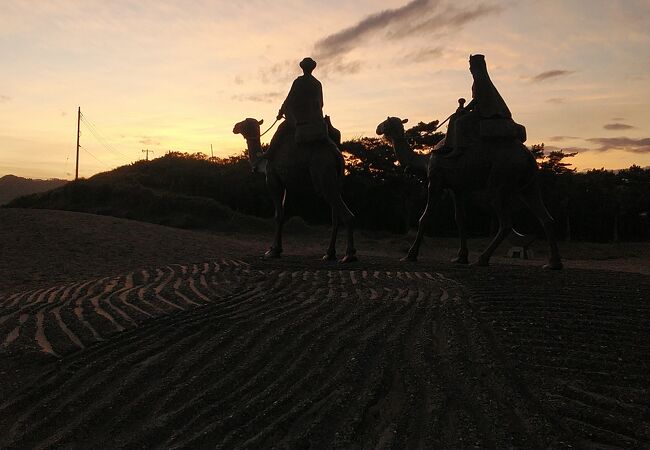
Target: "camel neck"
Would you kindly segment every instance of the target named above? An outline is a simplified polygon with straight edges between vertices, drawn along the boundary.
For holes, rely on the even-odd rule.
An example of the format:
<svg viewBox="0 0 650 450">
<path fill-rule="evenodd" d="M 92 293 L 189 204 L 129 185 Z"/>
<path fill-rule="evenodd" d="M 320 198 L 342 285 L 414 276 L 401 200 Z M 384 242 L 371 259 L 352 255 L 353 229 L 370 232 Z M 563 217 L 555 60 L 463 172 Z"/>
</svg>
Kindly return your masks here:
<svg viewBox="0 0 650 450">
<path fill-rule="evenodd" d="M 404 135 L 393 140 L 393 145 L 397 159 L 402 167 L 408 167 L 417 171 L 422 171 L 426 173 L 428 165 L 428 157 L 424 155 L 421 155 L 412 150 L 407 141 Z"/>
<path fill-rule="evenodd" d="M 260 138 L 259 136 L 255 138 L 246 138 L 249 160 L 253 168 L 257 167 L 257 171 L 265 173 L 266 171 L 266 160 L 262 160 L 262 155 L 263 153 Z"/>
</svg>

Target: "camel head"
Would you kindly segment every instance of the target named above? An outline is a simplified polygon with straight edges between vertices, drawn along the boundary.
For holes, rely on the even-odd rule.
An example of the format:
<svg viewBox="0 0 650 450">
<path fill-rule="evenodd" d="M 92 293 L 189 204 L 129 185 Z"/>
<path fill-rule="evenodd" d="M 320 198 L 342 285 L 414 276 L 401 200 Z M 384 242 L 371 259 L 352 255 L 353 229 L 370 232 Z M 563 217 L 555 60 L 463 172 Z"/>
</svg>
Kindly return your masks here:
<svg viewBox="0 0 650 450">
<path fill-rule="evenodd" d="M 391 141 L 404 136 L 404 124 L 408 122 L 408 119 L 401 119 L 397 117 L 388 117 L 385 121 L 381 122 L 377 127 L 376 131 L 377 135 L 382 135 Z"/>
<path fill-rule="evenodd" d="M 260 139 L 260 127 L 263 123 L 263 119 L 258 121 L 258 120 L 251 118 L 246 118 L 246 119 L 236 124 L 233 129 L 233 134 L 241 134 L 246 139 Z"/>
</svg>

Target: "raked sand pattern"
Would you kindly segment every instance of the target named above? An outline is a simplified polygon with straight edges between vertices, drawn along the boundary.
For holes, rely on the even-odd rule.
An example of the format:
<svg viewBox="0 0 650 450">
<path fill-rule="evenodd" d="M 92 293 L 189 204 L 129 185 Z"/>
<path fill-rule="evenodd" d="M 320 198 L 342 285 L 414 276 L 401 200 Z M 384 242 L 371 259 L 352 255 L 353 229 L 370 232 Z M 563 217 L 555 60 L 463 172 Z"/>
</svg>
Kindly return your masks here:
<svg viewBox="0 0 650 450">
<path fill-rule="evenodd" d="M 644 304 L 623 300 L 614 305 L 609 298 L 624 287 L 586 272 L 580 276 L 599 287 L 600 297 L 579 284 L 564 287 L 562 296 L 553 294 L 559 280 L 544 284 L 553 275 L 541 274 L 535 292 L 521 292 L 498 281 L 470 291 L 446 274 L 396 264 L 353 266 L 220 259 L 199 264 L 175 265 L 136 271 L 123 275 L 55 286 L 0 297 L 0 352 L 14 353 L 28 350 L 48 361 L 37 381 L 0 401 L 0 448 L 410 448 L 614 446 L 643 446 L 650 442 L 648 428 L 647 344 L 636 340 L 649 313 Z M 613 359 L 603 345 L 617 345 L 625 360 Z M 629 348 L 640 348 L 639 360 L 628 361 Z M 561 349 L 557 337 L 571 330 Z M 511 276 L 528 269 L 510 268 Z"/>
<path fill-rule="evenodd" d="M 18 294 L 2 298 L 2 346 L 33 346 L 41 352 L 62 359 L 42 375 L 35 386 L 0 404 L 2 446 L 47 448 L 61 446 L 231 448 L 364 446 L 426 448 L 447 445 L 539 445 L 551 426 L 533 401 L 511 387 L 510 373 L 503 372 L 470 314 L 466 317 L 461 285 L 439 274 L 419 271 L 256 269 L 241 261 L 225 260 L 197 265 L 168 267 Z M 516 411 L 526 411 L 524 421 Z"/>
</svg>

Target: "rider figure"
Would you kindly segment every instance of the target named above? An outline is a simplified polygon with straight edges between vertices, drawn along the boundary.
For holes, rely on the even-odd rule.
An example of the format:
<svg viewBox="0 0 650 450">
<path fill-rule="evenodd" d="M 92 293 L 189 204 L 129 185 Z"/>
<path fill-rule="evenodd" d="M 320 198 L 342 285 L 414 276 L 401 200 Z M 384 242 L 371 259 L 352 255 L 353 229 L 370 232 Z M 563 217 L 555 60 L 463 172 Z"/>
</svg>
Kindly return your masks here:
<svg viewBox="0 0 650 450">
<path fill-rule="evenodd" d="M 472 92 L 472 100 L 465 108 L 459 108 L 450 122 L 447 135 L 451 139 L 448 143 L 454 150 L 445 157 L 450 158 L 460 156 L 468 145 L 477 136 L 469 136 L 473 124 L 478 124 L 478 121 L 483 119 L 506 118 L 511 119 L 511 114 L 505 102 L 490 79 L 483 54 L 471 55 L 469 59 L 470 71 L 473 77 Z"/>
<path fill-rule="evenodd" d="M 298 145 L 328 138 L 327 126 L 323 116 L 323 95 L 321 82 L 311 75 L 316 66 L 316 62 L 312 58 L 306 57 L 300 63 L 303 74 L 294 80 L 290 90 L 277 115 L 277 120 L 287 118 L 278 128 L 269 145 L 269 149 L 264 153 L 264 158 L 271 160 L 285 136 L 290 133 L 295 133 L 295 141 Z"/>
</svg>

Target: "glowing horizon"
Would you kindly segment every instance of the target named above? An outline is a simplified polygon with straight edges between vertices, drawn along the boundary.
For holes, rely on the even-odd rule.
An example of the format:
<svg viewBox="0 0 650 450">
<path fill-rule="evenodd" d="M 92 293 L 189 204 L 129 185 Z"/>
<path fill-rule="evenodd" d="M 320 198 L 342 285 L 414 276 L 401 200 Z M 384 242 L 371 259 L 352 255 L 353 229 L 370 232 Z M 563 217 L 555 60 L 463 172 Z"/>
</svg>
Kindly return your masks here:
<svg viewBox="0 0 650 450">
<path fill-rule="evenodd" d="M 410 123 L 444 119 L 455 109 L 457 97 L 470 98 L 471 76 L 466 66 L 469 53 L 485 53 L 491 77 L 517 120 L 528 128 L 528 145 L 545 143 L 546 148 L 580 152 L 571 162 L 580 170 L 592 168 L 622 169 L 631 165 L 650 166 L 649 45 L 650 4 L 642 1 L 500 2 L 452 2 L 443 0 L 335 1 L 327 5 L 314 1 L 248 2 L 244 5 L 198 0 L 190 7 L 179 1 L 108 2 L 67 0 L 44 3 L 5 0 L 0 21 L 0 55 L 4 62 L 0 78 L 0 175 L 11 174 L 35 178 L 71 178 L 74 174 L 77 106 L 109 143 L 107 149 L 82 124 L 80 177 L 143 159 L 142 149 L 150 148 L 156 158 L 171 150 L 206 153 L 221 157 L 239 153 L 246 147 L 242 138 L 232 134 L 232 125 L 246 117 L 263 118 L 270 126 L 293 78 L 299 75 L 298 61 L 309 54 L 319 62 L 315 74 L 324 85 L 325 109 L 345 139 L 374 135 L 375 126 L 389 115 L 409 118 Z"/>
</svg>

